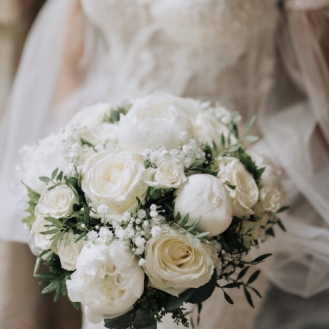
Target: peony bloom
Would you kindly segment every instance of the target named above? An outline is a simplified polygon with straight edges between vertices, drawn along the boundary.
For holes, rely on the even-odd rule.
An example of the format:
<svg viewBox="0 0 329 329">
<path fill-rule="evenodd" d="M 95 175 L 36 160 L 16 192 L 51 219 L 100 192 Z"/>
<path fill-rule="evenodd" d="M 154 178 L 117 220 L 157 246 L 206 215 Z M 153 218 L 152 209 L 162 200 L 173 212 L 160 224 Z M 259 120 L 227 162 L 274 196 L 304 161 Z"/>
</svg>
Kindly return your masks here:
<svg viewBox="0 0 329 329">
<path fill-rule="evenodd" d="M 216 251 L 212 245 L 203 243 L 199 240 L 190 235 L 180 234 L 178 230 L 170 229 L 159 236 L 150 239 L 146 246 L 145 258 L 146 262 L 145 271 L 149 278 L 151 286 L 172 295 L 177 296 L 188 288 L 197 288 L 209 282 L 214 270 L 217 259 Z"/>
<path fill-rule="evenodd" d="M 188 115 L 181 106 L 179 102 L 175 102 L 175 98 L 165 95 L 154 94 L 147 97 L 137 100 L 129 111 L 127 115 L 121 115 L 119 127 L 119 147 L 123 150 L 131 150 L 137 153 L 142 153 L 145 149 L 149 147 L 154 149 L 160 146 L 167 148 L 165 149 L 177 148 L 183 144 L 178 135 L 182 132 L 187 132 L 191 138 L 193 134 L 193 129 Z"/>
<path fill-rule="evenodd" d="M 206 232 L 210 232 L 209 237 L 214 236 L 222 233 L 228 228 L 232 221 L 233 211 L 232 203 L 229 195 L 225 188 L 219 180 L 219 179 L 213 176 L 205 174 L 198 174 L 188 177 L 187 183 L 185 183 L 175 192 L 176 196 L 175 203 L 175 216 L 179 211 L 183 218 L 188 212 L 189 216 L 189 220 L 187 225 L 191 225 L 198 217 L 202 217 L 200 222 L 197 227 L 197 230 Z"/>
<path fill-rule="evenodd" d="M 144 181 L 152 179 L 151 171 L 145 169 L 144 162 L 142 156 L 125 151 L 121 152 L 113 149 L 114 150 L 105 151 L 98 153 L 89 158 L 82 169 L 82 175 L 81 186 L 87 198 L 91 200 L 91 205 L 95 208 L 101 205 L 106 205 L 109 209 L 109 213 L 114 214 L 121 214 L 128 210 L 133 208 L 136 204 L 136 197 L 142 200 L 145 196 L 148 186 Z"/>
<path fill-rule="evenodd" d="M 138 265 L 138 261 L 134 256 L 131 250 L 126 250 L 120 241 L 115 240 L 108 245 L 88 243 L 82 250 L 76 264 L 77 270 L 72 274 L 71 279 L 66 281 L 69 297 L 72 302 L 80 302 L 85 305 L 88 320 L 93 323 L 99 323 L 105 318 L 111 318 L 116 317 L 129 311 L 142 294 L 144 289 L 144 270 Z"/>
</svg>

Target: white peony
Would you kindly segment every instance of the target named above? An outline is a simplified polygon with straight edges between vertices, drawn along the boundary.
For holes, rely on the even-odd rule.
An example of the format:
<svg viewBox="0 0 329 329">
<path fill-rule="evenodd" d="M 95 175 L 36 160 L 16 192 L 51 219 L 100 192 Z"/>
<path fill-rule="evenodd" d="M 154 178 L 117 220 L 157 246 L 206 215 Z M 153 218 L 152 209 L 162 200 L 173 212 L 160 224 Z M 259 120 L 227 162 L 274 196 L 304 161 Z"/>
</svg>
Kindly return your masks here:
<svg viewBox="0 0 329 329">
<path fill-rule="evenodd" d="M 214 270 L 215 265 L 217 261 L 217 255 L 213 246 L 209 244 L 204 244 L 197 239 L 185 234 L 181 234 L 177 230 L 169 229 L 169 231 L 163 233 L 159 236 L 150 239 L 146 245 L 145 258 L 146 262 L 145 271 L 150 281 L 151 286 L 175 296 L 177 296 L 187 289 L 192 288 L 197 288 L 209 282 Z"/>
<path fill-rule="evenodd" d="M 118 134 L 119 130 L 118 125 L 104 122 L 103 122 L 91 130 L 86 138 L 88 141 L 95 145 L 99 143 L 106 143 L 117 144 L 118 140 Z"/>
<path fill-rule="evenodd" d="M 67 236 L 67 232 L 63 237 L 56 245 L 56 246 L 53 251 L 59 256 L 62 268 L 63 268 L 69 271 L 73 271 L 76 270 L 76 263 L 81 251 L 84 246 L 86 242 L 82 239 L 77 242 L 75 242 L 78 236 L 79 235 L 74 235 L 70 243 L 65 247 L 66 240 Z"/>
<path fill-rule="evenodd" d="M 41 196 L 39 201 L 36 207 L 36 215 L 48 215 L 55 218 L 67 217 L 73 214 L 73 206 L 77 201 L 76 197 L 71 188 L 65 185 L 55 187 L 54 189 L 44 191 Z"/>
<path fill-rule="evenodd" d="M 42 250 L 49 250 L 52 243 L 51 237 L 53 236 L 50 234 L 46 234 L 48 235 L 41 234 L 41 232 L 45 232 L 48 228 L 48 227 L 51 223 L 45 220 L 43 216 L 37 216 L 37 217 L 31 228 L 31 235 L 34 240 L 34 243 L 35 247 L 39 248 Z"/>
<path fill-rule="evenodd" d="M 69 129 L 75 128 L 80 130 L 82 134 L 87 133 L 102 123 L 106 115 L 110 115 L 111 110 L 111 106 L 106 103 L 99 103 L 89 106 L 79 111 L 70 121 L 67 126 Z"/>
<path fill-rule="evenodd" d="M 185 183 L 175 192 L 176 196 L 175 203 L 175 216 L 179 211 L 183 218 L 189 212 L 189 220 L 187 225 L 191 225 L 200 215 L 202 218 L 196 229 L 200 231 L 210 232 L 209 237 L 214 236 L 222 233 L 228 228 L 232 221 L 233 211 L 232 202 L 228 193 L 220 181 L 216 177 L 205 174 L 198 174 L 188 177 L 187 183 Z"/>
<path fill-rule="evenodd" d="M 231 157 L 221 157 L 217 159 L 219 171 L 218 176 L 221 182 L 224 184 L 227 182 L 232 185 L 237 187 L 233 189 L 226 185 L 225 186 L 231 197 L 233 202 L 234 215 L 240 218 L 248 218 L 253 212 L 252 208 L 256 203 L 258 199 L 259 193 L 257 185 L 252 175 L 247 171 L 242 163 L 238 159 Z"/>
<path fill-rule="evenodd" d="M 126 250 L 123 244 L 116 240 L 109 244 L 96 244 L 90 243 L 84 246 L 78 258 L 76 266 L 77 270 L 72 274 L 71 279 L 66 281 L 69 297 L 72 302 L 80 302 L 85 305 L 88 320 L 93 323 L 99 323 L 105 318 L 110 318 L 118 316 L 129 311 L 137 300 L 142 295 L 144 288 L 144 270 L 138 265 L 138 261 L 130 249 Z"/>
<path fill-rule="evenodd" d="M 25 146 L 19 150 L 22 158 L 20 171 L 18 174 L 21 181 L 32 189 L 40 194 L 45 190 L 46 184 L 38 178 L 42 176 L 50 177 L 54 169 L 58 168 L 59 172 L 63 170 L 64 171 L 69 164 L 68 160 L 64 158 L 61 151 L 62 147 L 61 141 L 58 135 L 50 135 L 50 136 L 31 146 Z"/>
<path fill-rule="evenodd" d="M 179 103 L 174 101 L 176 99 L 168 95 L 153 94 L 147 97 L 137 100 L 130 110 L 127 115 L 121 115 L 119 127 L 119 147 L 123 150 L 131 150 L 138 153 L 142 153 L 145 149 L 149 147 L 154 149 L 160 146 L 167 148 L 165 149 L 177 148 L 183 144 L 178 135 L 182 132 L 187 132 L 191 138 L 193 134 L 193 129 L 189 118 L 185 110 L 181 108 Z"/>
<path fill-rule="evenodd" d="M 148 186 L 145 182 L 152 179 L 151 171 L 145 169 L 143 157 L 139 155 L 124 151 L 114 150 L 104 151 L 96 154 L 87 160 L 82 170 L 81 186 L 87 198 L 91 200 L 92 207 L 96 208 L 102 204 L 108 206 L 110 214 L 121 214 L 128 210 L 133 208 L 136 204 L 136 197 L 142 200 L 145 196 Z"/>
<path fill-rule="evenodd" d="M 227 126 L 220 122 L 210 110 L 203 110 L 198 113 L 195 120 L 194 125 L 194 135 L 196 138 L 200 138 L 205 142 L 207 142 L 210 146 L 214 140 L 219 149 L 221 148 L 221 135 L 223 134 L 227 143 L 229 134 L 229 130 Z M 234 135 L 231 134 L 230 137 L 231 144 L 235 144 L 237 141 Z"/>
<path fill-rule="evenodd" d="M 158 186 L 164 189 L 174 188 L 178 188 L 182 183 L 186 181 L 186 177 L 184 171 L 184 167 L 182 163 L 174 156 L 167 153 L 160 157 L 157 163 L 158 167 L 155 172 L 154 179 L 153 177 L 153 182 L 147 182 L 148 185 L 153 187 Z"/>
</svg>

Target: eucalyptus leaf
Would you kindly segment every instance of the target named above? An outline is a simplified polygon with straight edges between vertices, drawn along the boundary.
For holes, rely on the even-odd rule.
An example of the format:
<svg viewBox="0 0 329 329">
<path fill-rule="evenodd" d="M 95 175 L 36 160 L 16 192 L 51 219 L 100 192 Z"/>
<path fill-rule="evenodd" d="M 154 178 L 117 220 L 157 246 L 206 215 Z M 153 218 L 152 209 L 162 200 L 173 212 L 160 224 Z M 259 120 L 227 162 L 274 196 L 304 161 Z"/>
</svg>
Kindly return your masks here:
<svg viewBox="0 0 329 329">
<path fill-rule="evenodd" d="M 193 223 L 187 230 L 187 232 L 189 232 L 195 229 L 200 222 L 202 218 L 202 216 L 201 216 L 197 218 Z"/>
<path fill-rule="evenodd" d="M 247 300 L 251 307 L 254 308 L 254 306 L 252 298 L 249 292 L 245 286 L 244 288 L 244 292 Z"/>
<path fill-rule="evenodd" d="M 248 123 L 247 128 L 245 132 L 245 136 L 246 134 L 247 136 L 253 127 L 256 121 L 256 116 L 254 115 L 250 120 Z"/>
<path fill-rule="evenodd" d="M 42 176 L 38 178 L 40 179 L 38 180 L 42 180 L 40 181 L 47 183 L 51 181 L 52 180 L 48 177 Z"/>
<path fill-rule="evenodd" d="M 54 180 L 58 172 L 58 168 L 56 168 L 52 173 L 52 177 L 51 175 L 52 180 Z"/>
<path fill-rule="evenodd" d="M 189 219 L 189 214 L 187 213 L 184 217 L 181 223 L 180 224 L 181 228 L 182 227 L 186 225 Z"/>
<path fill-rule="evenodd" d="M 253 273 L 250 277 L 247 282 L 247 286 L 248 285 L 254 282 L 258 277 L 261 271 L 259 270 L 257 270 L 257 271 Z"/>
</svg>

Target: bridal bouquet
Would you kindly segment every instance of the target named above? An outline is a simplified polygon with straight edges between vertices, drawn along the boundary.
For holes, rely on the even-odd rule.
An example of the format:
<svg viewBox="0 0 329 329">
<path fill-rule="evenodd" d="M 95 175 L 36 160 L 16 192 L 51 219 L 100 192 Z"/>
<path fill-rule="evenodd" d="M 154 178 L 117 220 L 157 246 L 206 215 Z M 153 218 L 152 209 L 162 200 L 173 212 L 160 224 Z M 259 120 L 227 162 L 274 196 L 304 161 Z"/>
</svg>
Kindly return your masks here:
<svg viewBox="0 0 329 329">
<path fill-rule="evenodd" d="M 244 259 L 249 250 L 270 235 L 274 235 L 273 226 L 278 223 L 283 229 L 277 213 L 283 210 L 284 193 L 277 172 L 267 157 L 245 149 L 245 144 L 257 140 L 249 134 L 255 119 L 253 117 L 244 134 L 240 136 L 238 130 L 239 114 L 230 112 L 219 104 L 204 103 L 163 94 L 155 94 L 116 108 L 103 103 L 88 107 L 79 112 L 59 134 L 51 136 L 21 150 L 22 160 L 20 175 L 26 189 L 29 216 L 23 220 L 29 228 L 32 248 L 38 256 L 38 260 L 50 268 L 49 273 L 36 274 L 46 286 L 43 292 L 56 291 L 55 299 L 64 294 L 77 306 L 81 302 L 89 320 L 95 324 L 105 320 L 106 328 L 156 328 L 156 324 L 166 313 L 171 313 L 174 321 L 189 326 L 183 306 L 185 302 L 198 304 L 209 298 L 216 286 L 223 291 L 223 297 L 230 303 L 234 303 L 225 290 L 242 287 L 249 303 L 253 305 L 252 294 L 260 294 L 251 284 L 257 279 L 259 271 L 254 272 L 247 280 L 243 280 L 249 267 L 264 261 L 268 254 L 249 262 Z M 228 283 L 220 285 L 218 279 L 225 279 Z"/>
</svg>

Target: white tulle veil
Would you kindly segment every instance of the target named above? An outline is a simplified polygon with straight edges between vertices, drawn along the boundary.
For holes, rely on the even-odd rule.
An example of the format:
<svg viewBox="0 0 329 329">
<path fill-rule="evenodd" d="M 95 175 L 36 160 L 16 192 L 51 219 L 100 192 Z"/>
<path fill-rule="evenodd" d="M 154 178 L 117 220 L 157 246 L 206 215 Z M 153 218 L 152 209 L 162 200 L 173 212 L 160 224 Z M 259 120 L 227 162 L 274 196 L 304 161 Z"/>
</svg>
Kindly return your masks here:
<svg viewBox="0 0 329 329">
<path fill-rule="evenodd" d="M 290 211 L 282 215 L 288 233 L 282 233 L 277 230 L 277 238 L 267 242 L 260 252 L 264 253 L 268 250 L 275 255 L 263 267 L 273 282 L 284 290 L 306 297 L 329 288 L 329 113 L 329 42 L 325 35 L 329 30 L 329 9 L 310 12 L 302 11 L 285 13 L 277 37 L 277 63 L 274 72 L 274 85 L 266 105 L 259 113 L 259 128 L 262 133 L 264 142 L 259 147 L 269 154 L 283 170 L 289 195 Z M 0 202 L 1 216 L 0 238 L 23 242 L 27 242 L 27 235 L 23 226 L 17 224 L 22 215 L 16 204 L 16 200 L 8 192 L 13 180 L 15 164 L 19 162 L 18 150 L 22 145 L 31 143 L 63 124 L 77 108 L 95 101 L 107 99 L 106 92 L 111 89 L 110 72 L 99 64 L 104 63 L 105 49 L 99 33 L 88 25 L 84 33 L 86 45 L 84 54 L 79 64 L 87 67 L 83 81 L 61 105 L 55 107 L 55 97 L 63 52 L 63 46 L 68 26 L 67 17 L 70 7 L 77 0 L 49 0 L 35 24 L 27 42 L 22 60 L 8 104 L 6 116 L 1 127 L 1 145 Z M 145 40 L 152 30 L 145 30 Z M 122 98 L 111 100 L 117 102 Z"/>
<path fill-rule="evenodd" d="M 287 229 L 287 233 L 278 232 L 279 238 L 268 242 L 267 248 L 274 250 L 274 255 L 270 261 L 271 266 L 263 267 L 275 284 L 288 292 L 307 297 L 329 288 L 329 175 L 329 46 L 328 36 L 329 28 L 329 8 L 325 10 L 307 11 L 289 11 L 285 14 L 277 40 L 278 58 L 275 70 L 275 83 L 266 105 L 259 117 L 259 125 L 266 144 L 272 152 L 272 158 L 277 161 L 284 171 L 285 179 L 289 197 L 290 211 L 281 215 Z"/>
</svg>

